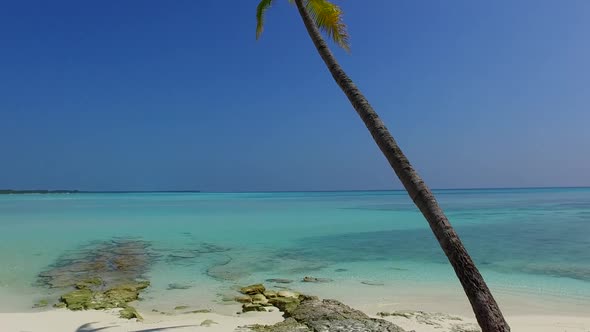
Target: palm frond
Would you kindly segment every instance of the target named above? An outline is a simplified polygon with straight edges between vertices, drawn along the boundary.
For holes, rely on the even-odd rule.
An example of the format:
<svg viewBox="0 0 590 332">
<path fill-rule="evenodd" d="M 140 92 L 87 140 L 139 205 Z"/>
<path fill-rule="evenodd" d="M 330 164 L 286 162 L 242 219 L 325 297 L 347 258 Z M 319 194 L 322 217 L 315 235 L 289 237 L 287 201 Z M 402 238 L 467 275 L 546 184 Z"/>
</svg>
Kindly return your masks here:
<svg viewBox="0 0 590 332">
<path fill-rule="evenodd" d="M 256 16 L 257 23 L 256 32 L 256 39 L 259 39 L 263 31 L 264 25 L 264 16 L 266 11 L 271 5 L 273 1 L 274 0 L 261 0 L 257 7 Z"/>
<path fill-rule="evenodd" d="M 343 13 L 340 7 L 327 0 L 307 0 L 306 7 L 310 15 L 320 30 L 324 32 L 330 38 L 346 51 L 350 51 L 349 36 L 347 32 L 346 26 L 343 21 Z"/>
</svg>

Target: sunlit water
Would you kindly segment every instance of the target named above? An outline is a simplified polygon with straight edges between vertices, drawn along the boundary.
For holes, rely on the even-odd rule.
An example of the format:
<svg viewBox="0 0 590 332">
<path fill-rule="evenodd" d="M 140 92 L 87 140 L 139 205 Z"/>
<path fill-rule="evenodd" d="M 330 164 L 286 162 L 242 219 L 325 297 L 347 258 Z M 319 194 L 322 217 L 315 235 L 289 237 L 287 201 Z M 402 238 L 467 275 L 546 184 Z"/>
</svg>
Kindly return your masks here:
<svg viewBox="0 0 590 332">
<path fill-rule="evenodd" d="M 322 293 L 323 288 L 333 293 L 351 291 L 351 286 L 381 295 L 412 283 L 413 287 L 440 285 L 457 288 L 456 278 L 424 220 L 404 192 L 383 192 L 217 193 L 67 194 L 33 195 L 0 195 L 0 311 L 28 311 L 36 300 L 57 295 L 53 291 L 36 285 L 38 273 L 50 267 L 62 255 L 94 241 L 125 237 L 147 240 L 156 256 L 146 276 L 152 283 L 140 306 L 145 309 L 195 303 L 213 308 L 222 307 L 219 296 L 229 293 L 234 286 L 263 281 L 269 278 L 285 278 L 298 281 L 288 287 Z M 590 189 L 569 189 L 443 190 L 435 193 L 492 289 L 496 292 L 551 297 L 583 305 L 590 305 Z M 189 251 L 204 244 L 214 244 L 228 250 L 186 257 L 175 257 L 174 253 Z M 304 276 L 331 278 L 333 282 L 323 285 L 309 285 L 298 282 Z M 185 290 L 167 289 L 172 282 L 191 288 Z"/>
</svg>

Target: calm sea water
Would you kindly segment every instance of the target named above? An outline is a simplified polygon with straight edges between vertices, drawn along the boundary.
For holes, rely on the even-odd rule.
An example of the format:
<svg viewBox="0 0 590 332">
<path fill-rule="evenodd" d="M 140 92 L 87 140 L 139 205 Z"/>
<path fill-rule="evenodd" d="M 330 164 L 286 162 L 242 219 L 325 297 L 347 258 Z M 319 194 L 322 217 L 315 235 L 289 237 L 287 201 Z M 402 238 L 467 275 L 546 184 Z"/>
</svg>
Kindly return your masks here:
<svg viewBox="0 0 590 332">
<path fill-rule="evenodd" d="M 36 299 L 53 295 L 52 291 L 35 285 L 39 273 L 56 263 L 63 255 L 100 240 L 109 241 L 114 238 L 131 237 L 148 241 L 157 256 L 146 275 L 153 283 L 144 303 L 155 306 L 158 301 L 199 297 L 203 301 L 214 301 L 234 285 L 263 281 L 269 278 L 285 278 L 298 280 L 307 275 L 334 279 L 332 285 L 370 282 L 388 287 L 406 281 L 420 284 L 457 283 L 453 273 L 426 223 L 404 192 L 382 192 L 212 193 L 71 194 L 29 195 L 0 195 L 0 311 L 26 311 Z M 590 189 L 581 188 L 562 189 L 443 190 L 435 193 L 492 288 L 499 291 L 552 296 L 590 302 Z M 225 251 L 193 256 L 178 257 L 174 253 L 191 251 L 205 243 L 223 247 Z M 167 290 L 170 282 L 192 287 L 187 291 Z"/>
</svg>

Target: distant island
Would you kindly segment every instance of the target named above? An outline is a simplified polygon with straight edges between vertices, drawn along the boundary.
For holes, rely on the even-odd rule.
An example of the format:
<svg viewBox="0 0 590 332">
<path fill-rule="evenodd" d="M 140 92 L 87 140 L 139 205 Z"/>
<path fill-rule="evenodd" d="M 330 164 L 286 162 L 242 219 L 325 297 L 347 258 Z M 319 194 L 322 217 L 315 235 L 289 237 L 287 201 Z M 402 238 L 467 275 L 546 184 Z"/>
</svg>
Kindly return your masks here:
<svg viewBox="0 0 590 332">
<path fill-rule="evenodd" d="M 200 191 L 195 190 L 161 191 L 91 191 L 69 190 L 20 190 L 4 189 L 0 189 L 0 195 L 5 194 L 67 194 L 90 193 L 98 194 L 121 193 L 200 193 Z"/>
<path fill-rule="evenodd" d="M 80 193 L 80 191 L 76 190 L 24 190 L 0 189 L 0 194 L 65 194 L 76 193 Z"/>
</svg>

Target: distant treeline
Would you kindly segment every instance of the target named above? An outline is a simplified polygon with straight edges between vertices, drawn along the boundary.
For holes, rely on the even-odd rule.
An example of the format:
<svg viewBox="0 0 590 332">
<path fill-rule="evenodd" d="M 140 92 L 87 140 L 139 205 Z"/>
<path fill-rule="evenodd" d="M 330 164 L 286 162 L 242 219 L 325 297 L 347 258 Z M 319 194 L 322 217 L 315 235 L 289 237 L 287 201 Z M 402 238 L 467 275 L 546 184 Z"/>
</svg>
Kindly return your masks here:
<svg viewBox="0 0 590 332">
<path fill-rule="evenodd" d="M 81 191 L 75 190 L 19 190 L 3 189 L 5 190 L 0 189 L 0 194 L 53 194 L 74 193 L 78 193 Z"/>
</svg>

